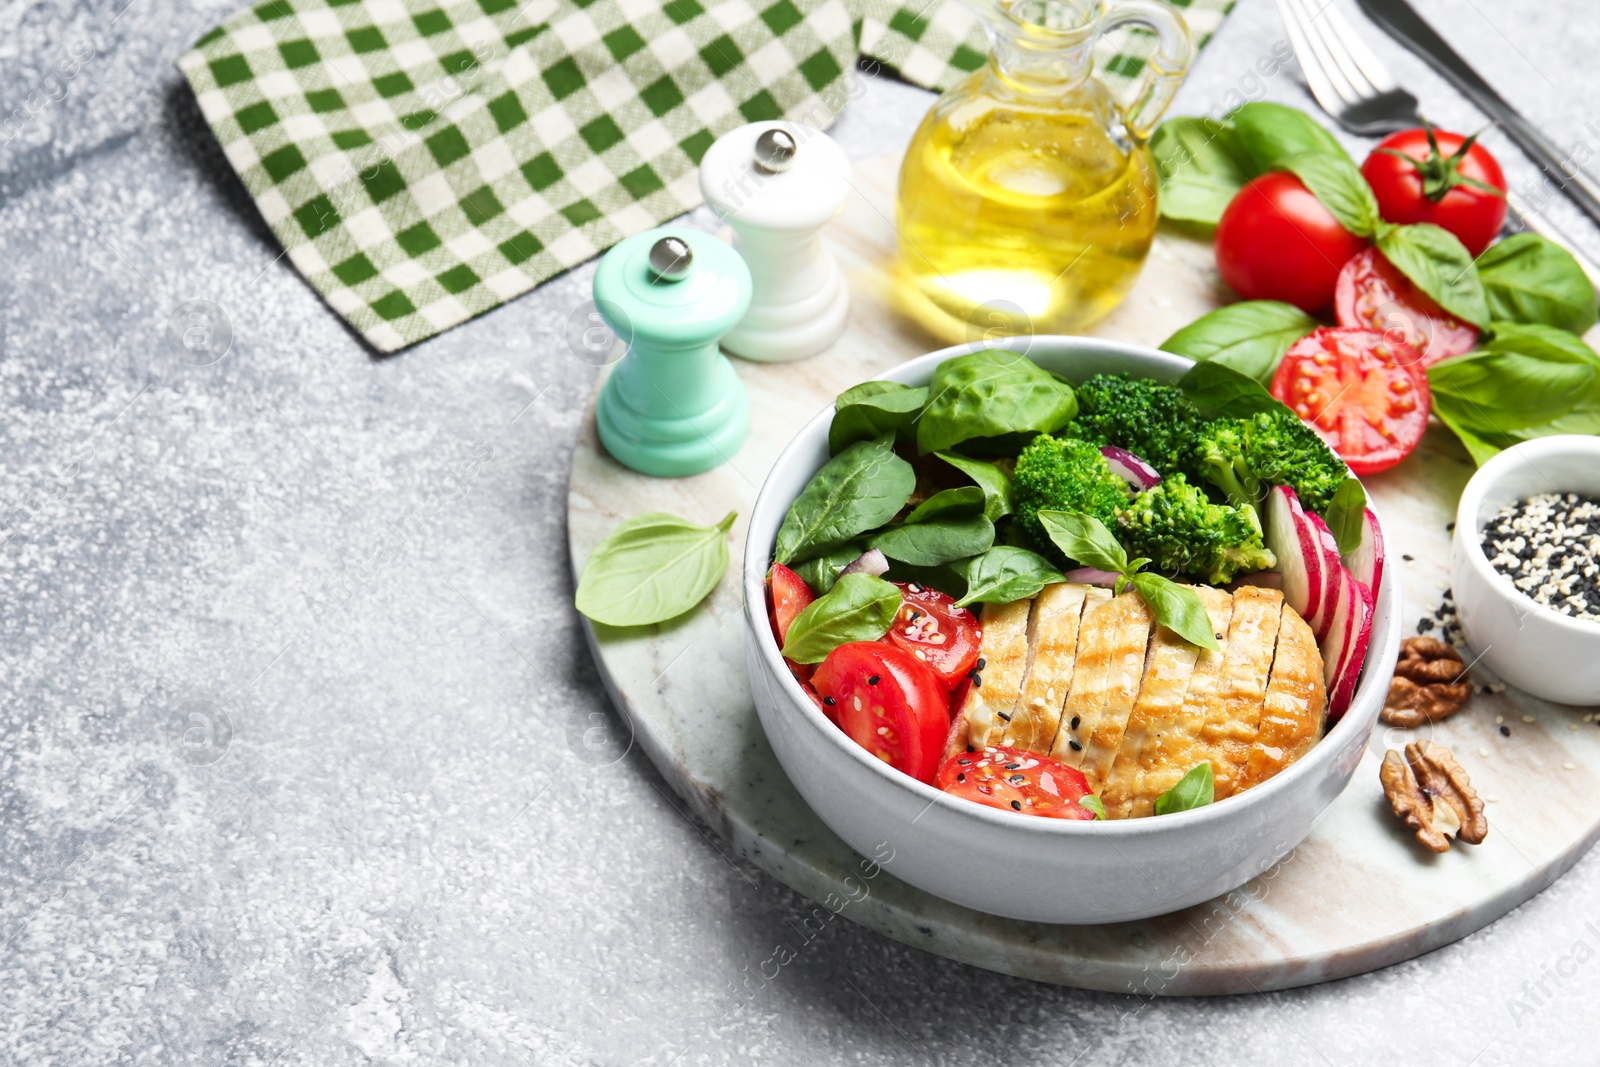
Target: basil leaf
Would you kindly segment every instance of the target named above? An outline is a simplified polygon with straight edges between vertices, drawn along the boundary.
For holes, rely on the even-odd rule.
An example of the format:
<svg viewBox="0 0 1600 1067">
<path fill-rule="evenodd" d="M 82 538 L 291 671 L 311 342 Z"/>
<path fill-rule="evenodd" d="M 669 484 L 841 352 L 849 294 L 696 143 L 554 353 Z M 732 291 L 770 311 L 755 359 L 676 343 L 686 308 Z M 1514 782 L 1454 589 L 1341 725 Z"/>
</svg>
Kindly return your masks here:
<svg viewBox="0 0 1600 1067">
<path fill-rule="evenodd" d="M 982 490 L 985 498 L 984 513 L 992 522 L 1013 512 L 1012 478 L 1005 470 L 993 463 L 970 458 L 947 452 L 937 452 L 937 457 L 972 478 Z"/>
<path fill-rule="evenodd" d="M 974 486 L 942 490 L 922 502 L 905 519 L 905 523 L 916 523 L 946 516 L 962 516 L 983 513 L 985 501 L 983 490 Z"/>
<path fill-rule="evenodd" d="M 1231 368 L 1265 386 L 1269 385 L 1283 356 L 1292 344 L 1317 328 L 1317 321 L 1293 305 L 1275 301 L 1246 301 L 1225 306 L 1203 316 L 1173 334 L 1159 346 L 1162 350 L 1202 362 L 1210 362 Z"/>
<path fill-rule="evenodd" d="M 870 547 L 862 540 L 853 540 L 827 550 L 811 559 L 795 564 L 792 569 L 802 578 L 816 595 L 822 595 L 832 588 L 842 571 Z"/>
<path fill-rule="evenodd" d="M 1237 132 L 1239 142 L 1258 173 L 1286 169 L 1283 162 L 1293 156 L 1315 153 L 1329 154 L 1349 161 L 1349 155 L 1332 134 L 1303 111 L 1283 105 L 1265 102 L 1253 102 L 1242 105 L 1229 116 Z"/>
<path fill-rule="evenodd" d="M 1442 307 L 1457 317 L 1481 328 L 1489 326 L 1490 315 L 1483 285 L 1473 264 L 1473 257 L 1454 235 L 1432 223 L 1379 227 L 1376 242 L 1379 251 L 1398 269 Z"/>
<path fill-rule="evenodd" d="M 1078 411 L 1073 389 L 1018 353 L 992 349 L 948 359 L 936 369 L 930 387 L 930 397 L 917 424 L 917 447 L 922 454 L 945 450 L 969 440 L 1018 433 L 1049 433 L 1066 424 Z"/>
<path fill-rule="evenodd" d="M 819 663 L 840 645 L 855 641 L 876 641 L 886 634 L 901 605 L 901 591 L 891 583 L 871 575 L 858 573 L 842 576 L 829 592 L 811 603 L 796 616 L 790 626 L 781 654 L 797 663 L 810 664 Z"/>
<path fill-rule="evenodd" d="M 1545 425 L 1573 412 L 1575 403 L 1595 381 L 1595 367 L 1583 363 L 1558 361 L 1507 351 L 1485 350 L 1460 359 L 1459 364 L 1445 368 L 1441 362 L 1437 376 L 1430 370 L 1430 386 L 1457 404 L 1462 423 L 1494 435 L 1509 435 Z"/>
<path fill-rule="evenodd" d="M 1122 574 L 1129 569 L 1128 557 L 1122 546 L 1100 520 L 1086 513 L 1045 510 L 1037 513 L 1038 519 L 1052 542 L 1069 559 L 1091 568 Z"/>
<path fill-rule="evenodd" d="M 1476 465 L 1481 466 L 1500 452 L 1503 446 L 1492 443 L 1482 438 L 1457 420 L 1456 413 L 1449 404 L 1442 404 L 1436 398 L 1433 412 L 1459 439 Z"/>
<path fill-rule="evenodd" d="M 1164 217 L 1215 226 L 1232 198 L 1252 176 L 1249 158 L 1231 125 L 1207 117 L 1176 117 L 1163 122 L 1156 130 L 1149 144 L 1159 180 L 1159 210 Z"/>
<path fill-rule="evenodd" d="M 965 571 L 967 586 L 966 594 L 956 601 L 957 606 L 965 607 L 975 603 L 1008 603 L 1034 596 L 1047 585 L 1065 582 L 1065 578 L 1055 566 L 1044 557 L 1027 549 L 1005 545 L 998 545 L 966 562 Z"/>
<path fill-rule="evenodd" d="M 1169 790 L 1156 799 L 1154 806 L 1154 814 L 1159 816 L 1194 809 L 1208 805 L 1214 801 L 1214 777 L 1210 762 L 1205 762 L 1193 768 Z"/>
<path fill-rule="evenodd" d="M 835 403 L 836 412 L 829 430 L 829 451 L 836 454 L 857 441 L 871 440 L 888 433 L 900 434 L 912 427 L 928 396 L 927 388 L 910 386 L 895 382 L 868 381 L 841 393 Z"/>
<path fill-rule="evenodd" d="M 776 536 L 775 561 L 787 565 L 793 560 L 807 558 L 890 521 L 906 503 L 915 488 L 915 475 L 911 465 L 892 451 L 892 438 L 887 434 L 874 440 L 855 443 L 828 461 L 809 482 L 791 506 Z"/>
<path fill-rule="evenodd" d="M 585 566 L 575 594 L 575 608 L 593 621 L 612 626 L 643 626 L 673 619 L 695 607 L 712 591 L 727 569 L 729 557 L 727 534 L 737 515 L 732 511 L 715 527 L 700 527 L 669 513 L 651 512 L 624 521 L 598 544 Z"/>
<path fill-rule="evenodd" d="M 1088 794 L 1078 799 L 1077 803 L 1082 807 L 1094 813 L 1099 821 L 1107 818 L 1103 802 L 1097 794 Z"/>
<path fill-rule="evenodd" d="M 1156 621 L 1197 646 L 1215 651 L 1221 650 L 1204 603 L 1193 588 L 1179 584 L 1151 571 L 1132 574 L 1130 582 L 1149 607 Z"/>
<path fill-rule="evenodd" d="M 1336 154 L 1325 151 L 1311 151 L 1292 154 L 1280 161 L 1279 168 L 1293 173 L 1330 212 L 1344 229 L 1357 236 L 1369 237 L 1374 234 L 1380 217 L 1377 202 L 1369 184 L 1351 159 L 1343 153 Z"/>
<path fill-rule="evenodd" d="M 1198 363 L 1183 375 L 1176 384 L 1194 404 L 1213 417 L 1243 418 L 1262 412 L 1274 412 L 1286 408 L 1258 381 L 1223 363 L 1208 361 Z"/>
<path fill-rule="evenodd" d="M 1334 536 L 1340 555 L 1346 555 L 1355 550 L 1362 540 L 1367 497 L 1363 487 L 1354 476 L 1346 478 L 1334 493 L 1330 506 L 1323 517 Z"/>
<path fill-rule="evenodd" d="M 1484 349 L 1493 352 L 1516 352 L 1542 359 L 1564 362 L 1579 363 L 1600 367 L 1600 355 L 1578 336 L 1565 330 L 1547 325 L 1498 322 L 1491 324 L 1492 337 L 1484 343 Z"/>
<path fill-rule="evenodd" d="M 1542 324 L 1581 334 L 1600 320 L 1595 287 L 1568 251 L 1536 233 L 1518 233 L 1490 246 L 1476 261 L 1492 319 L 1512 322 Z"/>
<path fill-rule="evenodd" d="M 950 516 L 919 522 L 906 522 L 888 529 L 872 538 L 871 545 L 893 560 L 920 567 L 933 567 L 985 552 L 993 545 L 995 529 L 992 523 L 980 513 L 964 517 Z"/>
</svg>

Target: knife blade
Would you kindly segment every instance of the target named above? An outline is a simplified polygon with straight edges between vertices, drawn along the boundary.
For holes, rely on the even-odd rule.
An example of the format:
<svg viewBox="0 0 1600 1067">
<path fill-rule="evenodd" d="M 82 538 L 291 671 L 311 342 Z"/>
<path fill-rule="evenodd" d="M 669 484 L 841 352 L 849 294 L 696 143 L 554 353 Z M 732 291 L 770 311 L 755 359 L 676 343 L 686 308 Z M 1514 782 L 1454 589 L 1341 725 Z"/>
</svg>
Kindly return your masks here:
<svg viewBox="0 0 1600 1067">
<path fill-rule="evenodd" d="M 1377 25 L 1432 66 L 1489 117 L 1497 122 L 1510 138 L 1541 167 L 1545 174 L 1596 223 L 1600 225 L 1600 186 L 1506 101 L 1439 36 L 1406 0 L 1357 0 L 1358 5 Z"/>
</svg>

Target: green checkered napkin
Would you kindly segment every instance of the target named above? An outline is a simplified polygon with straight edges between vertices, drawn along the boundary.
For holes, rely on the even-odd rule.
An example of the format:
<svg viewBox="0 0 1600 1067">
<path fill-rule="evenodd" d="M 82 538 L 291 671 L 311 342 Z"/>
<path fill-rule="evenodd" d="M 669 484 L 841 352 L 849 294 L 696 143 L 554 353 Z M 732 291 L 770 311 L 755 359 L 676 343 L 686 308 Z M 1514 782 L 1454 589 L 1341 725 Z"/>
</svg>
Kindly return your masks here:
<svg viewBox="0 0 1600 1067">
<path fill-rule="evenodd" d="M 987 43 L 974 17 L 955 0 L 531 0 L 325 0 L 267 0 L 207 34 L 179 63 L 225 153 L 295 265 L 319 293 L 379 351 L 395 351 L 487 311 L 635 233 L 677 216 L 701 203 L 695 166 L 715 137 L 745 122 L 783 117 L 826 129 L 849 101 L 849 71 L 863 53 L 920 86 L 943 89 L 983 62 Z M 1103 43 L 1102 69 L 1113 82 L 1137 76 L 1147 43 L 1134 34 Z M 1190 0 L 1185 11 L 1197 41 L 1210 35 L 1233 0 Z"/>
</svg>

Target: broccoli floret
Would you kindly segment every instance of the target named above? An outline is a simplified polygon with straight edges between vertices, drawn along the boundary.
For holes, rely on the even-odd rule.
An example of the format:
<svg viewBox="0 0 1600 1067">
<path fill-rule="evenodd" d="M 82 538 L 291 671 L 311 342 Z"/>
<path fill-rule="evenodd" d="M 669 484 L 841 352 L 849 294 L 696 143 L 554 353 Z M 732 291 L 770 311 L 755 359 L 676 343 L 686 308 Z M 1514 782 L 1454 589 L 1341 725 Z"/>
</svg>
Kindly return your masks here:
<svg viewBox="0 0 1600 1067">
<path fill-rule="evenodd" d="M 1201 475 L 1236 503 L 1260 503 L 1271 485 L 1284 484 L 1294 489 L 1303 506 L 1320 514 L 1330 507 L 1335 491 L 1349 475 L 1347 466 L 1311 427 L 1285 409 L 1241 419 L 1216 419 L 1202 429 L 1198 441 Z"/>
<path fill-rule="evenodd" d="M 1128 503 L 1130 491 L 1125 480 L 1113 472 L 1096 445 L 1080 440 L 1040 435 L 1027 445 L 1017 458 L 1013 478 L 1015 514 L 1023 530 L 1040 551 L 1059 562 L 1062 556 L 1039 523 L 1038 512 L 1042 510 L 1076 511 L 1091 514 L 1113 529 L 1118 510 Z"/>
<path fill-rule="evenodd" d="M 1126 375 L 1100 374 L 1087 379 L 1077 390 L 1079 409 L 1075 424 L 1086 439 L 1098 439 L 1131 451 L 1151 464 L 1164 476 L 1180 472 L 1193 479 L 1199 478 L 1197 438 L 1206 421 L 1200 411 L 1177 387 Z"/>
<path fill-rule="evenodd" d="M 1170 573 L 1181 572 L 1214 584 L 1226 584 L 1238 574 L 1273 568 L 1277 562 L 1272 552 L 1264 547 L 1261 527 L 1253 505 L 1213 504 L 1201 488 L 1190 484 L 1182 474 L 1166 477 L 1161 484 L 1136 496 L 1118 515 L 1118 533 L 1130 555 L 1149 557 L 1155 570 Z"/>
</svg>

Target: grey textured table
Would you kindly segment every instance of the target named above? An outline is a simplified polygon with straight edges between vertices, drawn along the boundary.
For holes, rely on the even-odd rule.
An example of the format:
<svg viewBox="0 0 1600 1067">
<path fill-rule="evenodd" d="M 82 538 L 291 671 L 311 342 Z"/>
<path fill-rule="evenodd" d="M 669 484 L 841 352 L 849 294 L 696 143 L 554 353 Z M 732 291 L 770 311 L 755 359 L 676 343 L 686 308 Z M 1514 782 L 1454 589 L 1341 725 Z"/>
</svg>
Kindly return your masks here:
<svg viewBox="0 0 1600 1067">
<path fill-rule="evenodd" d="M 570 446 L 597 370 L 569 353 L 567 319 L 586 300 L 592 264 L 454 332 L 389 359 L 374 359 L 288 267 L 206 131 L 172 62 L 235 3 L 20 1 L 0 8 L 0 458 L 0 1062 L 35 1064 L 683 1063 L 986 1062 L 1295 1064 L 1596 1062 L 1591 991 L 1600 972 L 1600 859 L 1590 857 L 1553 888 L 1487 930 L 1423 959 L 1334 985 L 1243 999 L 1153 1002 L 1032 985 L 938 960 L 837 920 L 806 932 L 807 902 L 736 859 L 683 811 L 610 712 L 571 609 L 563 521 Z M 1583 0 L 1509 6 L 1433 0 L 1422 6 L 1473 63 L 1565 144 L 1600 137 L 1582 125 L 1599 88 L 1600 23 Z M 1296 67 L 1263 76 L 1257 64 L 1285 36 L 1268 0 L 1243 0 L 1179 97 L 1179 113 L 1225 106 L 1231 93 L 1308 104 Z M 872 78 L 835 133 L 858 156 L 905 142 L 928 95 Z M 219 305 L 234 334 L 226 356 L 203 367 L 165 343 L 170 318 L 190 299 Z M 1406 53 L 1377 46 L 1441 124 L 1474 129 L 1481 120 Z M 1514 184 L 1536 192 L 1534 168 L 1491 132 Z M 1596 234 L 1559 200 L 1554 213 L 1597 256 Z"/>
</svg>

